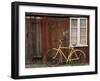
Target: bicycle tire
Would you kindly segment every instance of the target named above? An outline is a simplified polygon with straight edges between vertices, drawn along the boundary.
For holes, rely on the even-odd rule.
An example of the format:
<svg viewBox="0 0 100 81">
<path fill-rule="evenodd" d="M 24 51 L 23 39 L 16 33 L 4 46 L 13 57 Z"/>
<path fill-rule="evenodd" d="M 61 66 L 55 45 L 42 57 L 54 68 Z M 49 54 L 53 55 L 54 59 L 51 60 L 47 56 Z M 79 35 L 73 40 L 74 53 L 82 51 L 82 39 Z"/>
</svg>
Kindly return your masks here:
<svg viewBox="0 0 100 81">
<path fill-rule="evenodd" d="M 70 58 L 73 63 L 77 65 L 77 64 L 80 65 L 84 65 L 86 62 L 86 54 L 81 50 L 74 50 L 71 54 L 69 58 Z M 76 60 L 73 60 L 74 59 Z"/>
<path fill-rule="evenodd" d="M 56 57 L 55 56 L 57 52 L 58 51 L 54 49 L 50 49 L 48 52 L 47 57 L 47 65 L 53 67 L 54 66 L 58 66 L 60 62 L 60 58 L 61 60 L 60 55 L 59 51 Z M 53 58 L 54 57 L 56 58 Z"/>
</svg>

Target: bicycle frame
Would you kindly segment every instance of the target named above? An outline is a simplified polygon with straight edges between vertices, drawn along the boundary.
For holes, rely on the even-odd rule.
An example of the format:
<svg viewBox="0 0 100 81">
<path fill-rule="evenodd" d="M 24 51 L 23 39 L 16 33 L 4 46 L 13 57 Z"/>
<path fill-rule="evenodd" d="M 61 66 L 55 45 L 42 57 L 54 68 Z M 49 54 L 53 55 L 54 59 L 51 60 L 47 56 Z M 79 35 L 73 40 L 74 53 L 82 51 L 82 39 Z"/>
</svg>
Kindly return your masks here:
<svg viewBox="0 0 100 81">
<path fill-rule="evenodd" d="M 53 48 L 51 49 L 57 50 L 57 51 L 54 57 L 52 58 L 57 58 L 55 57 L 59 54 L 57 53 L 60 53 L 61 57 L 63 56 L 66 61 L 67 64 L 68 61 L 77 60 L 78 58 L 78 56 L 76 55 L 77 58 L 73 59 L 70 58 L 70 57 L 72 53 L 75 49 L 72 47 L 62 47 L 62 44 L 61 46 L 62 43 L 62 41 L 60 41 L 61 43 L 61 44 L 60 44 L 58 48 Z M 67 58 L 61 49 L 66 49 L 70 50 L 71 48 L 70 54 L 68 56 L 68 58 Z M 61 59 L 62 59 L 63 58 L 61 58 Z"/>
</svg>

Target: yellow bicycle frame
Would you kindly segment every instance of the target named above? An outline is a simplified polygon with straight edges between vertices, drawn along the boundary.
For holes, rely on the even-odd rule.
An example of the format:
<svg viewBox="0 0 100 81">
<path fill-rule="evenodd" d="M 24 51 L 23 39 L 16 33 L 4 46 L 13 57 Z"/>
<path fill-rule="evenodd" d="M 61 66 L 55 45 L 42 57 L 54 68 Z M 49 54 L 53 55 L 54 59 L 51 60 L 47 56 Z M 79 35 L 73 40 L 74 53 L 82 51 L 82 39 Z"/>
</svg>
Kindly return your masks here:
<svg viewBox="0 0 100 81">
<path fill-rule="evenodd" d="M 60 44 L 58 48 L 51 48 L 57 51 L 54 57 L 53 57 L 53 59 L 56 58 L 57 55 L 58 55 L 59 52 L 61 57 L 63 56 L 66 61 L 66 64 L 68 61 L 78 60 L 79 58 L 78 57 L 77 54 L 75 54 L 76 58 L 73 59 L 71 59 L 71 56 L 74 50 L 75 50 L 73 47 L 63 47 L 61 45 L 62 44 L 62 41 L 60 40 Z M 61 49 L 68 49 L 71 50 L 69 55 L 68 55 L 68 59 L 62 51 Z M 62 59 L 62 58 L 61 59 Z"/>
</svg>

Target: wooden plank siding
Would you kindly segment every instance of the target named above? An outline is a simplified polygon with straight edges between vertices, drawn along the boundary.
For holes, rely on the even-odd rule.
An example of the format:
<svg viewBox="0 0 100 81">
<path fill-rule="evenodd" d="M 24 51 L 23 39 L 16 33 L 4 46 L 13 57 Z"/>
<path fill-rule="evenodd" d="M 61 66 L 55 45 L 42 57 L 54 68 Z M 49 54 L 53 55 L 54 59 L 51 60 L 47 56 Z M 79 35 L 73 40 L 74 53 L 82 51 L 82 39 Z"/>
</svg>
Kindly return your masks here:
<svg viewBox="0 0 100 81">
<path fill-rule="evenodd" d="M 37 49 L 40 49 L 40 51 L 38 52 L 43 60 L 40 60 L 45 64 L 48 51 L 50 49 L 54 47 L 57 48 L 59 44 L 59 40 L 63 40 L 63 46 L 69 46 L 70 36 L 69 38 L 70 34 L 69 30 L 70 28 L 70 16 L 59 17 L 51 16 L 52 17 L 48 16 L 26 16 L 25 23 L 26 23 L 25 26 L 25 63 L 27 64 L 31 64 L 33 63 L 32 60 L 34 56 L 39 55 L 39 54 L 37 54 L 37 50 L 38 51 Z M 86 54 L 87 59 L 87 63 L 89 63 L 89 17 L 88 20 L 88 26 L 87 30 L 88 34 L 87 37 L 88 35 L 87 40 L 88 46 L 86 47 L 77 47 L 75 48 L 82 49 Z M 36 37 L 38 33 L 40 38 L 38 38 L 40 46 L 37 47 L 36 45 L 37 43 Z M 38 26 L 39 29 L 38 30 L 40 31 L 36 32 L 36 28 Z M 68 56 L 69 51 L 67 49 L 66 56 Z M 37 20 L 36 17 L 40 17 L 40 20 Z M 38 25 L 36 25 L 37 23 Z M 65 36 L 67 37 L 64 37 Z"/>
<path fill-rule="evenodd" d="M 43 17 L 41 22 L 42 22 L 41 26 L 42 24 L 42 30 L 41 28 L 42 32 L 42 49 L 43 59 L 43 63 L 45 63 L 46 57 L 47 52 L 48 54 L 48 40 L 47 42 L 48 38 L 48 22 L 46 17 Z"/>
</svg>

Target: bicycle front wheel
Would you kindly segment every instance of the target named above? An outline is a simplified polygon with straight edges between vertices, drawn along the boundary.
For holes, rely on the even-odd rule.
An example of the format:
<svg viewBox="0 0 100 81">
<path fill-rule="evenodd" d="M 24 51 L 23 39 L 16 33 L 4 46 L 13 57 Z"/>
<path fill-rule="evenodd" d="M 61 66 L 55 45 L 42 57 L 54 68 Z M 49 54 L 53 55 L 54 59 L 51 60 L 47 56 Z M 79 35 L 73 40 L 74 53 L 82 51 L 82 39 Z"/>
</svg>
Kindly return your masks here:
<svg viewBox="0 0 100 81">
<path fill-rule="evenodd" d="M 47 65 L 50 66 L 55 66 L 59 65 L 60 61 L 60 54 L 57 50 L 53 49 L 51 49 L 48 51 L 47 58 Z"/>
<path fill-rule="evenodd" d="M 72 61 L 73 62 L 76 64 L 81 65 L 85 64 L 86 62 L 86 57 L 85 53 L 81 50 L 74 50 L 71 54 L 70 58 Z"/>
</svg>

